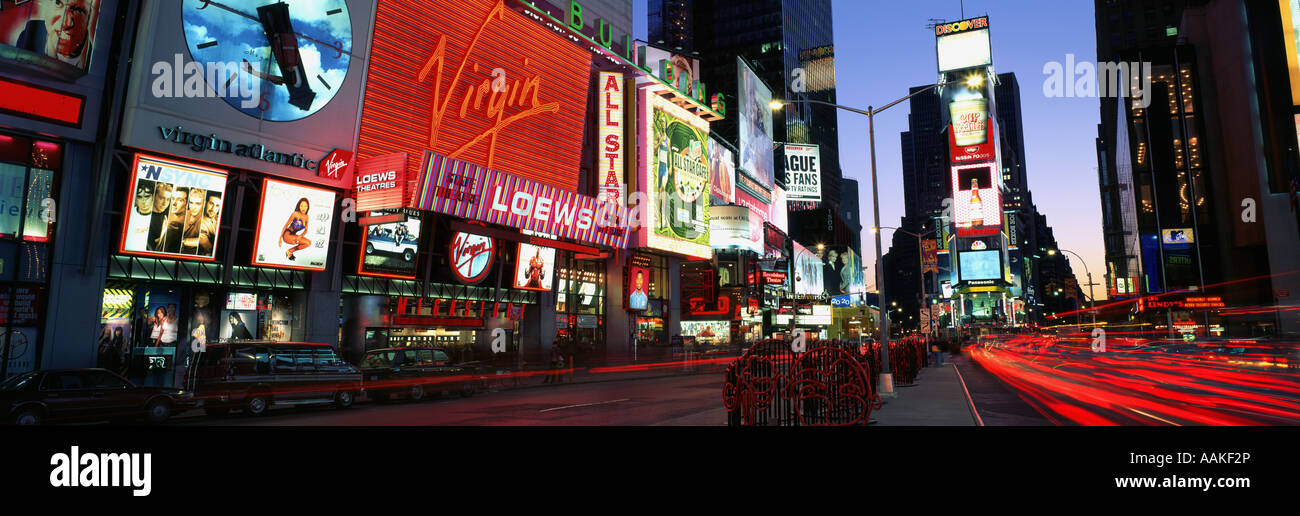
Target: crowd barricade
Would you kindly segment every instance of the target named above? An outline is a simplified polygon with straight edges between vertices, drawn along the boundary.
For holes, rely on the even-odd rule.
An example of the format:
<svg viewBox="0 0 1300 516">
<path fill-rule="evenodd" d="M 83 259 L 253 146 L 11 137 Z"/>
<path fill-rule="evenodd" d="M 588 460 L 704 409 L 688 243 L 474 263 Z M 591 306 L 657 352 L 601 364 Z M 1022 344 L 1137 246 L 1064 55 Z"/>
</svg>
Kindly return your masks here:
<svg viewBox="0 0 1300 516">
<path fill-rule="evenodd" d="M 874 390 L 874 376 L 869 353 L 865 353 L 856 341 L 813 341 L 808 344 L 806 351 L 798 352 L 792 349 L 790 341 L 764 340 L 751 347 L 727 367 L 723 391 L 724 405 L 728 412 L 728 423 L 732 426 L 840 426 L 865 425 L 869 422 L 871 411 L 880 407 L 880 401 Z"/>
</svg>

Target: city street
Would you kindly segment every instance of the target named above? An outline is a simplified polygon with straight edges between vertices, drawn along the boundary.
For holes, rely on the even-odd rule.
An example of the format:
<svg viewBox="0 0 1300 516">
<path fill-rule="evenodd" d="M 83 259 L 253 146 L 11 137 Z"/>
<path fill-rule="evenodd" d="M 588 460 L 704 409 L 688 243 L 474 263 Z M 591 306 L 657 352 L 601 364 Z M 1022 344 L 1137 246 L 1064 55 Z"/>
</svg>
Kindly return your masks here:
<svg viewBox="0 0 1300 516">
<path fill-rule="evenodd" d="M 1042 337 L 992 337 L 965 350 L 969 357 L 959 361 L 986 424 L 1036 425 L 1040 424 L 1103 426 L 1120 425 L 1300 425 L 1300 374 L 1296 374 L 1274 346 L 1239 344 L 1222 352 L 1214 342 L 1172 346 L 1168 343 L 1114 339 L 1105 351 L 1093 351 L 1086 340 Z M 991 376 L 997 381 L 970 381 Z M 1031 407 L 1038 417 L 1024 408 Z"/>
<path fill-rule="evenodd" d="M 448 396 L 412 403 L 397 399 L 386 403 L 361 402 L 346 410 L 339 410 L 329 406 L 273 409 L 264 417 L 249 417 L 236 413 L 221 419 L 201 416 L 178 418 L 170 424 L 179 425 L 263 426 L 269 425 L 364 426 L 468 425 L 477 426 L 644 426 L 661 425 L 702 426 L 725 425 L 726 414 L 721 403 L 722 374 L 701 374 L 658 378 L 611 381 L 540 387 L 480 393 L 468 398 Z"/>
</svg>

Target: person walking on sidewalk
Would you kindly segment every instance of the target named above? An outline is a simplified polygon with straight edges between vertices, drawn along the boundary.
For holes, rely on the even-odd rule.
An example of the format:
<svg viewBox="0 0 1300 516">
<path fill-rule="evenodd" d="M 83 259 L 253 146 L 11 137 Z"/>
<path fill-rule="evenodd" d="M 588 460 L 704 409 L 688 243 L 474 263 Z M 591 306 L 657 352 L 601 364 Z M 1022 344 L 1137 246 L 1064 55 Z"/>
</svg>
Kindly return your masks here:
<svg viewBox="0 0 1300 516">
<path fill-rule="evenodd" d="M 550 357 L 550 361 L 551 372 L 547 376 L 543 383 L 559 383 L 563 380 L 561 370 L 564 366 L 564 356 L 560 349 L 558 341 L 552 345 Z"/>
</svg>

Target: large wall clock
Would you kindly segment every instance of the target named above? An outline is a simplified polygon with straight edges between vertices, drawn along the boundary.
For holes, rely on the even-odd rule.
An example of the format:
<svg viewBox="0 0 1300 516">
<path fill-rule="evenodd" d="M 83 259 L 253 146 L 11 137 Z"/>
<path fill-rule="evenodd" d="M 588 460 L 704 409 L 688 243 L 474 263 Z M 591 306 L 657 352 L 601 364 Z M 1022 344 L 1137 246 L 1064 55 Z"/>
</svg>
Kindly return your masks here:
<svg viewBox="0 0 1300 516">
<path fill-rule="evenodd" d="M 348 74 L 353 41 L 351 21 L 345 0 L 184 0 L 182 19 L 187 44 L 192 58 L 207 71 L 219 68 L 224 85 L 207 84 L 212 91 L 228 91 L 223 98 L 233 107 L 250 116 L 269 121 L 286 122 L 302 119 L 316 113 L 333 99 Z M 249 81 L 255 102 L 238 95 L 239 85 L 237 81 Z"/>
</svg>

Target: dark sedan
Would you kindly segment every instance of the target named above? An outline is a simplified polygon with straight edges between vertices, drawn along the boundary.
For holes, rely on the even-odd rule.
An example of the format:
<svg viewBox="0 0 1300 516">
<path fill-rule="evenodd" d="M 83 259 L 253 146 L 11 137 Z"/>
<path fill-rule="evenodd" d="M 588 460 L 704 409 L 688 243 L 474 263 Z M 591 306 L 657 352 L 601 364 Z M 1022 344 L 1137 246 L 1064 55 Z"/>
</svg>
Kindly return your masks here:
<svg viewBox="0 0 1300 516">
<path fill-rule="evenodd" d="M 51 422 L 91 421 L 98 420 L 126 421 L 142 418 L 151 423 L 163 422 L 179 410 L 193 405 L 192 394 L 175 388 L 137 386 L 114 372 L 103 369 L 74 369 L 27 372 L 13 377 L 0 384 L 0 411 L 7 414 L 5 420 L 18 425 L 33 425 Z"/>
<path fill-rule="evenodd" d="M 422 400 L 428 391 L 458 393 L 462 396 L 471 396 L 483 379 L 475 367 L 453 363 L 445 349 L 429 347 L 408 347 L 369 350 L 361 364 L 365 388 L 371 397 L 378 401 L 385 401 L 394 395 L 401 395 L 412 401 Z"/>
</svg>

